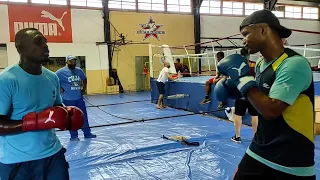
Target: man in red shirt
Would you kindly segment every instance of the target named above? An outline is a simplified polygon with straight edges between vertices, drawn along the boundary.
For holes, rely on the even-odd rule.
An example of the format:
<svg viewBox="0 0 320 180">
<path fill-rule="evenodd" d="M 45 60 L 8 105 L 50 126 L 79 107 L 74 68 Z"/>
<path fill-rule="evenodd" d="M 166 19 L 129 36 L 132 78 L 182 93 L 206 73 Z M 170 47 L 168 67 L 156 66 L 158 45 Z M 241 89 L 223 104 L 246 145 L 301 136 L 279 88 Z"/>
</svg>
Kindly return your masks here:
<svg viewBox="0 0 320 180">
<path fill-rule="evenodd" d="M 210 79 L 207 81 L 206 82 L 205 88 L 206 94 L 205 99 L 200 103 L 201 105 L 206 104 L 211 102 L 210 98 L 211 90 L 211 86 L 216 83 L 221 79 L 221 74 L 217 71 L 216 75 L 215 77 Z M 217 62 L 218 62 L 222 59 L 224 58 L 224 53 L 221 51 L 217 53 Z M 225 104 L 226 106 L 226 102 L 221 102 L 218 107 L 218 108 L 222 108 Z"/>
<path fill-rule="evenodd" d="M 181 73 L 184 71 L 183 68 L 183 63 L 180 62 L 180 58 L 177 58 L 174 64 L 177 74 L 180 70 L 180 74 Z"/>
</svg>

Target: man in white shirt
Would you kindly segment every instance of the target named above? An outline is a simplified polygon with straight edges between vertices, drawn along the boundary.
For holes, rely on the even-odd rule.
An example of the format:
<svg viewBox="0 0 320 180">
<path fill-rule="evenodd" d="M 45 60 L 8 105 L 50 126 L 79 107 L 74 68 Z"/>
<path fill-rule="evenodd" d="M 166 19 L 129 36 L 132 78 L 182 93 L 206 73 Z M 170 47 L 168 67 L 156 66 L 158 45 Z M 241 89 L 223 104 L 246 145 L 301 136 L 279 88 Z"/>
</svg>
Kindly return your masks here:
<svg viewBox="0 0 320 180">
<path fill-rule="evenodd" d="M 169 67 L 170 69 L 170 63 L 166 61 L 164 63 L 164 67 L 161 71 L 157 80 L 157 84 L 158 90 L 160 95 L 159 95 L 157 107 L 158 109 L 162 109 L 164 108 L 163 103 L 163 99 L 165 92 L 165 84 L 169 79 L 171 80 L 175 80 L 180 77 L 179 76 L 174 78 L 170 73 Z"/>
</svg>

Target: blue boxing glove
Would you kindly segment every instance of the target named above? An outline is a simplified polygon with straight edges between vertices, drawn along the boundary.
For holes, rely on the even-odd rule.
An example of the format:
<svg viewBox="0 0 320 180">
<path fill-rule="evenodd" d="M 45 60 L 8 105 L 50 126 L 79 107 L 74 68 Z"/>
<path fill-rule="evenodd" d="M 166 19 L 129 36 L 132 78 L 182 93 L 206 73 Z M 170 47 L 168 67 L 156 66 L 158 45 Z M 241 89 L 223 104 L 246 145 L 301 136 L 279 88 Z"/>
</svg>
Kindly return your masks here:
<svg viewBox="0 0 320 180">
<path fill-rule="evenodd" d="M 250 69 L 247 58 L 239 54 L 233 54 L 229 56 L 228 56 L 220 61 L 217 66 L 218 71 L 222 74 L 228 76 L 230 76 L 231 80 L 233 81 L 237 88 L 244 97 L 246 97 L 247 91 L 253 87 L 257 87 L 256 82 L 254 77 L 250 75 Z"/>
<path fill-rule="evenodd" d="M 233 81 L 230 79 L 229 79 L 224 78 L 219 81 L 218 81 L 214 87 L 213 94 L 214 94 L 214 98 L 218 101 L 223 102 L 227 100 L 228 99 L 236 99 L 241 98 L 243 97 L 239 90 L 237 88 Z"/>
</svg>

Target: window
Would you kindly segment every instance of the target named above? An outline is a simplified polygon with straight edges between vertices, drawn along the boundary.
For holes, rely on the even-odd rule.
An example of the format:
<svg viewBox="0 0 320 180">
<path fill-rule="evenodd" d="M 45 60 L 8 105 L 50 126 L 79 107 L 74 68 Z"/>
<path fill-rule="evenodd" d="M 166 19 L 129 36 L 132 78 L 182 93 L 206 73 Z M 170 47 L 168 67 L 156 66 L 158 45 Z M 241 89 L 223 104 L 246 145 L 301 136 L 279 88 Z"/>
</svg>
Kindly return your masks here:
<svg viewBox="0 0 320 180">
<path fill-rule="evenodd" d="M 87 0 L 87 7 L 93 7 L 102 8 L 103 7 L 102 2 L 102 0 Z"/>
<path fill-rule="evenodd" d="M 301 18 L 301 13 L 302 9 L 301 7 L 289 6 L 285 6 L 285 17 L 294 18 Z"/>
<path fill-rule="evenodd" d="M 265 7 L 264 6 L 263 4 L 255 3 L 245 3 L 245 15 L 249 15 L 256 11 L 261 10 Z"/>
<path fill-rule="evenodd" d="M 32 3 L 41 4 L 47 4 L 62 5 L 67 5 L 67 0 L 31 0 Z"/>
<path fill-rule="evenodd" d="M 49 0 L 31 0 L 32 3 L 43 4 L 49 4 Z"/>
<path fill-rule="evenodd" d="M 126 9 L 135 10 L 136 8 L 136 0 L 109 0 L 108 8 L 109 7 L 111 9 Z"/>
<path fill-rule="evenodd" d="M 167 0 L 167 11 L 172 12 L 186 12 L 190 13 L 191 11 L 191 0 Z"/>
<path fill-rule="evenodd" d="M 138 0 L 138 9 L 141 10 L 148 10 L 159 11 L 163 11 L 165 10 L 164 5 L 164 0 Z"/>
<path fill-rule="evenodd" d="M 308 19 L 319 19 L 319 10 L 318 8 L 308 7 L 303 7 L 303 18 Z"/>
<path fill-rule="evenodd" d="M 67 5 L 67 0 L 50 0 L 50 4 L 59 5 Z"/>
<path fill-rule="evenodd" d="M 27 0 L 9 0 L 9 2 L 23 2 L 27 3 L 29 1 Z"/>
<path fill-rule="evenodd" d="M 221 8 L 221 0 L 204 0 L 201 5 L 200 9 L 200 13 L 218 14 L 222 13 L 220 12 Z"/>
<path fill-rule="evenodd" d="M 223 14 L 234 15 L 243 15 L 243 3 L 241 2 L 229 2 L 225 1 L 224 3 L 223 1 Z"/>
<path fill-rule="evenodd" d="M 73 6 L 86 6 L 86 0 L 70 0 L 70 5 Z"/>
<path fill-rule="evenodd" d="M 284 12 L 282 11 L 272 11 L 275 15 L 277 17 L 284 17 Z"/>
</svg>

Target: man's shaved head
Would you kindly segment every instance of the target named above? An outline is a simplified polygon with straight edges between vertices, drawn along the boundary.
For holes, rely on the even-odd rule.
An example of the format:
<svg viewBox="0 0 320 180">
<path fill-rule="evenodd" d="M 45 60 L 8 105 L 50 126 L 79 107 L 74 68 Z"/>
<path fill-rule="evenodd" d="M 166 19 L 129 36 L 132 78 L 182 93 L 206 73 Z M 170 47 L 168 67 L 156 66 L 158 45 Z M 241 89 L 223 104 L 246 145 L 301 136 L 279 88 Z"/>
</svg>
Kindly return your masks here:
<svg viewBox="0 0 320 180">
<path fill-rule="evenodd" d="M 49 52 L 47 44 L 47 40 L 40 31 L 34 28 L 26 28 L 17 32 L 15 36 L 15 46 L 22 60 L 34 63 L 40 63 L 40 64 L 48 61 L 49 59 Z"/>
<path fill-rule="evenodd" d="M 37 29 L 33 28 L 25 28 L 27 29 L 23 29 L 17 32 L 17 34 L 15 36 L 15 46 L 17 49 L 22 48 L 20 47 L 24 45 L 23 44 L 28 38 L 32 38 L 32 35 L 35 34 L 41 34 Z"/>
<path fill-rule="evenodd" d="M 167 61 L 165 61 L 164 65 L 169 68 L 170 68 L 170 63 Z"/>
</svg>

